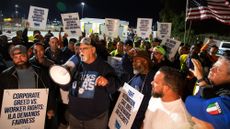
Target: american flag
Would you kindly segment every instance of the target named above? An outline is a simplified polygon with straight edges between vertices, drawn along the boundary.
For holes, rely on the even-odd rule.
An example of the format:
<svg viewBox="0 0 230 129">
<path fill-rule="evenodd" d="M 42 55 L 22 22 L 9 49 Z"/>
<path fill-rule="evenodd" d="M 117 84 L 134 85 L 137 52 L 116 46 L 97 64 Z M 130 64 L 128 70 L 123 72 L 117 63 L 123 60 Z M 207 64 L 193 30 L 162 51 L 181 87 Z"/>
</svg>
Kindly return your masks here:
<svg viewBox="0 0 230 129">
<path fill-rule="evenodd" d="M 201 20 L 208 19 L 212 18 L 217 20 L 223 23 L 230 25 L 230 4 L 229 0 L 188 0 L 187 4 L 187 8 L 186 21 L 189 20 Z"/>
</svg>

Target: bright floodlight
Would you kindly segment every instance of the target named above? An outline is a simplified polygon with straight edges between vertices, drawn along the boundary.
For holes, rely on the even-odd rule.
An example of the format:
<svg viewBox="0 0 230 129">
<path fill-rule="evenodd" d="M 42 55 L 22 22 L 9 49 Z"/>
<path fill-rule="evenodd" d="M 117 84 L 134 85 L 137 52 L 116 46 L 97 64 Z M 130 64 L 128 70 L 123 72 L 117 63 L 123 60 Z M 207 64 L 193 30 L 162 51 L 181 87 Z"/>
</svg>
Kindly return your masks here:
<svg viewBox="0 0 230 129">
<path fill-rule="evenodd" d="M 86 4 L 83 2 L 81 2 L 81 5 L 84 6 Z"/>
</svg>

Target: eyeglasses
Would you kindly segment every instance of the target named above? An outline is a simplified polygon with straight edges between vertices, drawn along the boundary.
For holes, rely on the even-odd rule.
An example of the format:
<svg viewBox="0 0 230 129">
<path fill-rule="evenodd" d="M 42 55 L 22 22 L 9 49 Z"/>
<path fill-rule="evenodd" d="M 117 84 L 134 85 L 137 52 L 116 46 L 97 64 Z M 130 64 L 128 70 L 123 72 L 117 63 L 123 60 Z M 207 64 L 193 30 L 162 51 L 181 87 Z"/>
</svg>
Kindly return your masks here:
<svg viewBox="0 0 230 129">
<path fill-rule="evenodd" d="M 81 51 L 85 51 L 91 49 L 93 47 L 83 47 L 78 49 Z"/>
</svg>

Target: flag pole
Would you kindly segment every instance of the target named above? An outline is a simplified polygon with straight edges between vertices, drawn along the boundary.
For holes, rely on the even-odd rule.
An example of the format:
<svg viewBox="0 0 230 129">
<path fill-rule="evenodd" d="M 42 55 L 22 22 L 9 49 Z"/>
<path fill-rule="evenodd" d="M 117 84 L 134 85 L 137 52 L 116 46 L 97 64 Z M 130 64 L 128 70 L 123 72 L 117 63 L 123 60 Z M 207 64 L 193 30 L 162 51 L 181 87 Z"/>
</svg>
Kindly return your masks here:
<svg viewBox="0 0 230 129">
<path fill-rule="evenodd" d="M 191 32 L 192 21 L 190 19 L 189 24 L 188 33 L 187 38 L 187 42 L 191 40 L 190 38 Z"/>
<path fill-rule="evenodd" d="M 187 31 L 187 25 L 186 27 L 187 21 L 187 17 L 188 13 L 187 15 L 188 9 L 188 0 L 186 0 L 186 4 L 185 17 L 185 22 L 184 26 L 185 26 L 184 38 L 184 42 L 186 45 L 186 41 Z"/>
</svg>

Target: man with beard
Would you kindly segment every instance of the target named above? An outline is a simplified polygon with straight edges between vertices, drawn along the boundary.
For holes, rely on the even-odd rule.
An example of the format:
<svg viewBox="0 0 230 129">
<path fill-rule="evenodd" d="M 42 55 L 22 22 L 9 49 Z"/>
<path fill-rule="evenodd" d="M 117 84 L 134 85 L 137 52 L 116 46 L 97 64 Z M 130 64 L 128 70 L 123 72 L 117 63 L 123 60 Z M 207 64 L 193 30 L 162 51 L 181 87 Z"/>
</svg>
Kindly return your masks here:
<svg viewBox="0 0 230 129">
<path fill-rule="evenodd" d="M 117 90 L 116 79 L 117 78 L 114 69 L 107 63 L 99 57 L 97 57 L 95 44 L 90 38 L 86 37 L 80 41 L 80 56 L 81 62 L 74 62 L 79 64 L 73 64 L 78 67 L 73 77 L 72 81 L 71 86 L 62 87 L 69 90 L 69 121 L 70 129 L 106 129 L 107 127 L 109 114 L 110 98 L 109 96 Z"/>
<path fill-rule="evenodd" d="M 152 52 L 151 55 L 151 59 L 153 63 L 153 69 L 157 71 L 160 67 L 165 66 L 172 66 L 172 64 L 166 57 L 166 53 L 165 49 L 161 46 L 157 46 L 153 48 L 151 52 Z"/>
<path fill-rule="evenodd" d="M 183 88 L 183 78 L 179 72 L 176 69 L 165 66 L 162 66 L 155 75 L 153 81 L 151 82 L 152 86 L 153 97 L 151 97 L 145 116 L 144 122 L 143 125 L 143 129 L 188 129 L 192 126 L 190 120 L 191 122 L 191 117 L 188 113 L 181 98 L 181 88 Z"/>
<path fill-rule="evenodd" d="M 52 87 L 48 87 L 50 86 L 50 81 L 48 75 L 42 72 L 44 71 L 38 67 L 31 65 L 28 61 L 28 56 L 27 49 L 25 46 L 21 45 L 15 45 L 17 46 L 13 46 L 10 50 L 10 55 L 13 61 L 14 65 L 15 66 L 10 67 L 2 72 L 0 75 L 0 104 L 2 104 L 3 94 L 4 89 L 18 89 L 37 88 L 49 88 L 48 106 L 47 109 L 47 116 L 50 120 L 54 115 L 55 101 L 54 96 L 54 92 Z"/>
<path fill-rule="evenodd" d="M 145 112 L 147 108 L 149 100 L 151 97 L 151 81 L 155 73 L 152 69 L 151 71 L 151 61 L 149 55 L 146 51 L 140 50 L 141 51 L 137 51 L 136 55 L 134 55 L 132 65 L 134 75 L 130 80 L 128 83 L 137 90 L 144 95 L 144 97 L 143 99 L 140 107 L 135 118 L 132 126 L 131 129 L 139 129 L 141 126 L 144 118 Z"/>
</svg>

